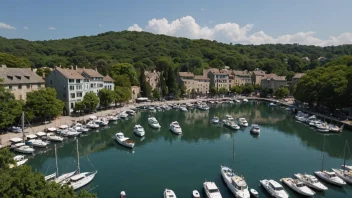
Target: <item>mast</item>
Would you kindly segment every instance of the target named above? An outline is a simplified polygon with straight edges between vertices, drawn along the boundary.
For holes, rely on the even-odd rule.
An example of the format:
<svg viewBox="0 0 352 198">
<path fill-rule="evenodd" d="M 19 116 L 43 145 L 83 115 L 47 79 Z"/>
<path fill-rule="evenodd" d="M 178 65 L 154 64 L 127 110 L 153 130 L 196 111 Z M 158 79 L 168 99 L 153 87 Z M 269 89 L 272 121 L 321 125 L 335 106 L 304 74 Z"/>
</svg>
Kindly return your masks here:
<svg viewBox="0 0 352 198">
<path fill-rule="evenodd" d="M 23 144 L 25 142 L 25 138 L 24 127 L 24 112 L 22 112 L 21 121 L 22 119 L 22 134 Z"/>
<path fill-rule="evenodd" d="M 235 150 L 234 141 L 234 137 L 233 140 L 233 166 L 232 164 L 233 167 L 232 167 L 234 171 L 234 165 L 235 163 L 234 164 L 235 158 Z"/>
<path fill-rule="evenodd" d="M 77 147 L 76 146 L 77 152 L 77 169 L 78 173 L 80 173 L 80 169 L 79 156 L 78 142 L 78 139 L 76 139 Z"/>
<path fill-rule="evenodd" d="M 55 150 L 55 154 L 56 166 L 56 176 L 57 178 L 59 174 L 58 173 L 58 165 L 57 156 L 57 152 L 56 143 L 54 146 Z"/>
<path fill-rule="evenodd" d="M 324 136 L 323 146 L 322 157 L 322 172 L 324 169 L 324 157 L 325 143 L 325 134 Z"/>
<path fill-rule="evenodd" d="M 346 139 L 344 150 L 344 161 L 343 168 L 344 166 L 343 170 L 346 171 L 346 149 L 347 145 L 347 141 Z"/>
</svg>

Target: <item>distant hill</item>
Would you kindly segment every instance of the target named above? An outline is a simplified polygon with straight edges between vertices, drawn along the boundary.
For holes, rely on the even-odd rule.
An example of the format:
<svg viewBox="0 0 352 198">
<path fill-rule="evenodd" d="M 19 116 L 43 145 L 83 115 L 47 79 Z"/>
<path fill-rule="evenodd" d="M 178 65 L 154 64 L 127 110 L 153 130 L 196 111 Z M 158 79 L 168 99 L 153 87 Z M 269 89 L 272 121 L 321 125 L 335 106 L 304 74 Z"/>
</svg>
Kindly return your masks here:
<svg viewBox="0 0 352 198">
<path fill-rule="evenodd" d="M 291 71 L 297 72 L 301 72 L 308 69 L 312 69 L 324 63 L 317 61 L 317 57 L 327 57 L 326 62 L 345 55 L 352 55 L 352 45 L 347 45 L 327 47 L 307 46 L 295 44 L 291 45 L 276 44 L 256 45 L 225 44 L 214 41 L 204 40 L 193 40 L 149 33 L 145 32 L 137 32 L 124 31 L 120 32 L 108 32 L 93 36 L 82 36 L 68 39 L 41 41 L 29 41 L 22 39 L 7 39 L 0 36 L 0 52 L 11 54 L 18 57 L 28 59 L 32 67 L 36 67 L 61 65 L 65 67 L 72 65 L 77 65 L 80 67 L 96 67 L 104 73 L 113 64 L 121 62 L 125 62 L 133 64 L 136 69 L 143 67 L 147 69 L 153 69 L 160 58 L 167 59 L 172 66 L 183 71 L 191 71 L 199 74 L 203 68 L 210 67 L 220 67 L 227 65 L 234 69 L 245 69 L 252 70 L 259 68 L 271 72 L 275 72 L 281 74 L 286 74 Z M 310 58 L 311 62 L 301 59 L 304 57 Z"/>
</svg>

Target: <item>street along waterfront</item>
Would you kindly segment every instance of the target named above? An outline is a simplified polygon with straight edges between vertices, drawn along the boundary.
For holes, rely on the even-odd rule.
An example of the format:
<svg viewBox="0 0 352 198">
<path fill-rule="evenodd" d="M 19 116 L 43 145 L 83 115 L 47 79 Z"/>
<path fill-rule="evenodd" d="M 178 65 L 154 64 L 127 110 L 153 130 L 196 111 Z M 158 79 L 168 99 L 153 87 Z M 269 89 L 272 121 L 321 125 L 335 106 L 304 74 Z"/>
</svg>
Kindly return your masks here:
<svg viewBox="0 0 352 198">
<path fill-rule="evenodd" d="M 220 165 L 225 165 L 234 169 L 237 174 L 243 176 L 250 188 L 255 188 L 259 193 L 261 197 L 269 197 L 265 190 L 259 186 L 259 179 L 273 179 L 277 181 L 285 177 L 294 177 L 294 173 L 307 173 L 311 174 L 322 168 L 322 152 L 324 135 L 301 123 L 296 122 L 292 114 L 279 107 L 269 107 L 267 102 L 253 102 L 237 104 L 212 104 L 209 111 L 201 111 L 196 109 L 185 112 L 174 110 L 153 113 L 143 110 L 127 120 L 121 120 L 97 131 L 93 131 L 79 138 L 79 144 L 81 156 L 80 162 L 82 171 L 99 170 L 93 181 L 85 188 L 101 197 L 117 197 L 122 190 L 126 191 L 128 197 L 161 197 L 165 188 L 173 189 L 178 197 L 191 197 L 192 191 L 196 189 L 204 196 L 202 185 L 204 181 L 214 181 L 224 197 L 232 197 L 231 193 L 222 180 L 220 173 Z M 343 162 L 343 153 L 345 140 L 349 140 L 350 148 L 352 144 L 352 132 L 345 129 L 342 134 L 332 134 L 326 135 L 324 169 L 339 168 Z M 58 164 L 60 173 L 72 171 L 76 168 L 75 140 L 70 139 L 58 145 Z M 249 131 L 251 127 L 241 128 L 237 132 L 224 127 L 220 124 L 212 124 L 211 120 L 215 115 L 221 119 L 227 114 L 235 118 L 245 117 L 250 124 L 259 124 L 261 132 L 259 136 L 252 136 Z M 35 170 L 48 174 L 55 172 L 55 158 L 52 149 L 30 159 L 28 163 Z M 352 193 L 352 186 L 337 187 L 324 183 L 329 189 L 323 193 L 317 193 L 316 197 L 350 197 Z M 114 139 L 114 134 L 120 131 L 137 143 L 133 150 L 120 146 Z M 173 121 L 178 121 L 182 127 L 183 135 L 179 136 L 173 134 L 169 129 L 169 124 Z M 161 129 L 157 130 L 148 126 L 147 119 L 150 114 L 154 115 L 161 125 Z M 135 124 L 141 124 L 146 132 L 145 137 L 140 138 L 134 135 L 133 128 Z M 299 196 L 282 184 L 291 197 Z M 352 165 L 352 161 L 348 151 L 348 163 Z M 88 155 L 89 159 L 83 155 Z"/>
</svg>

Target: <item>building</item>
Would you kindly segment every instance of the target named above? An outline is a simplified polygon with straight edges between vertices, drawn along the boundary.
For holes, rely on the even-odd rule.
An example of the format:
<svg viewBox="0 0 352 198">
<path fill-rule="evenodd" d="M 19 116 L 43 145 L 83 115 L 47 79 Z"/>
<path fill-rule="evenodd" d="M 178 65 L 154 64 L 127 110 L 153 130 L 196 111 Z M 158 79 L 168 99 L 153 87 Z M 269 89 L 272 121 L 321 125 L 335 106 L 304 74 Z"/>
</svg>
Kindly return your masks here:
<svg viewBox="0 0 352 198">
<path fill-rule="evenodd" d="M 232 81 L 231 86 L 240 86 L 250 84 L 252 84 L 251 72 L 249 72 L 246 70 L 244 71 L 233 71 L 233 83 Z"/>
<path fill-rule="evenodd" d="M 293 87 L 296 83 L 297 85 L 297 83 L 301 77 L 302 77 L 306 74 L 304 73 L 296 73 L 292 78 L 291 86 L 292 85 Z"/>
<path fill-rule="evenodd" d="M 160 72 L 158 72 L 154 70 L 155 71 L 145 71 L 145 72 L 146 81 L 149 83 L 153 90 L 156 88 L 157 88 L 160 78 Z"/>
<path fill-rule="evenodd" d="M 260 85 L 262 89 L 271 89 L 275 92 L 278 89 L 282 87 L 286 87 L 287 85 L 287 83 L 286 76 L 278 76 L 275 74 L 267 74 L 266 76 L 261 79 L 261 83 Z"/>
<path fill-rule="evenodd" d="M 210 78 L 210 86 L 213 86 L 218 90 L 222 88 L 226 88 L 224 89 L 229 90 L 230 86 L 230 81 L 228 72 L 221 72 L 217 69 L 211 68 L 208 73 L 208 77 Z M 204 72 L 203 73 L 204 75 Z"/>
<path fill-rule="evenodd" d="M 255 85 L 260 85 L 261 83 L 262 78 L 264 78 L 266 74 L 265 71 L 259 70 L 255 70 L 254 72 L 253 70 L 252 77 L 252 84 Z"/>
<path fill-rule="evenodd" d="M 198 93 L 204 94 L 208 94 L 210 90 L 209 91 L 210 87 L 210 79 L 208 77 L 201 75 L 196 75 L 194 76 L 195 86 L 195 91 Z"/>
<path fill-rule="evenodd" d="M 139 97 L 140 93 L 140 87 L 138 86 L 131 86 L 131 98 L 130 102 L 135 102 L 138 97 Z"/>
<path fill-rule="evenodd" d="M 197 94 L 201 94 L 201 95 L 210 93 L 209 92 L 210 80 L 207 76 L 201 75 L 195 75 L 191 72 L 179 72 L 178 75 L 178 79 L 181 84 L 182 82 L 185 88 L 186 92 L 190 93 L 193 89 Z"/>
<path fill-rule="evenodd" d="M 86 93 L 91 92 L 95 93 L 97 96 L 101 89 L 106 88 L 114 91 L 114 84 L 112 79 L 108 76 L 105 77 L 98 73 L 96 70 L 83 68 L 77 68 L 65 69 L 60 67 L 56 67 L 46 78 L 46 86 L 49 87 L 55 88 L 57 92 L 57 98 L 65 102 L 64 114 L 69 115 L 72 113 L 76 102 L 82 101 Z"/>
<path fill-rule="evenodd" d="M 194 77 L 195 75 L 191 72 L 179 72 L 178 75 L 178 79 L 179 83 L 183 83 L 184 87 L 186 92 L 191 92 L 193 88 L 194 90 L 196 89 Z"/>
<path fill-rule="evenodd" d="M 4 82 L 0 82 L 0 84 L 4 85 L 5 88 L 10 90 L 10 92 L 14 94 L 16 100 L 26 100 L 27 93 L 37 90 L 41 88 L 45 87 L 45 81 L 33 71 L 29 68 L 7 68 L 6 65 L 2 65 L 0 69 L 0 77 L 3 81 Z"/>
</svg>

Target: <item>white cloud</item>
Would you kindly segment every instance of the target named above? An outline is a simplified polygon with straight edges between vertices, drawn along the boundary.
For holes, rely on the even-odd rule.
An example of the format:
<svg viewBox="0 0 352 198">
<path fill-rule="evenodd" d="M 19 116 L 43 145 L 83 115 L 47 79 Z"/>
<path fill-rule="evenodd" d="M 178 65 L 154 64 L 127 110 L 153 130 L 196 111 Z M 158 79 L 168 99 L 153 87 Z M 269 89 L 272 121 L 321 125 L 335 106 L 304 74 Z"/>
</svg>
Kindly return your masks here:
<svg viewBox="0 0 352 198">
<path fill-rule="evenodd" d="M 24 26 L 23 29 L 27 30 L 30 29 L 26 26 Z"/>
<path fill-rule="evenodd" d="M 135 31 L 140 32 L 144 30 L 136 24 L 134 24 L 134 25 L 129 27 L 128 30 L 129 31 Z"/>
<path fill-rule="evenodd" d="M 54 27 L 50 27 L 47 29 L 52 30 L 56 30 L 56 28 Z"/>
<path fill-rule="evenodd" d="M 98 24 L 99 28 L 100 27 L 104 26 L 102 24 Z"/>
<path fill-rule="evenodd" d="M 137 23 L 127 29 L 130 31 L 145 31 L 154 33 L 180 37 L 184 37 L 192 39 L 203 39 L 216 40 L 221 42 L 230 43 L 254 44 L 279 43 L 288 44 L 297 43 L 307 45 L 313 45 L 324 46 L 331 45 L 352 44 L 352 32 L 346 32 L 336 36 L 331 36 L 325 40 L 315 37 L 316 33 L 312 31 L 304 32 L 299 32 L 292 34 L 287 34 L 276 37 L 268 35 L 263 31 L 251 32 L 254 26 L 253 24 L 248 24 L 241 26 L 235 23 L 224 23 L 216 24 L 212 27 L 208 27 L 207 25 L 201 26 L 198 24 L 192 16 L 186 16 L 169 22 L 166 18 L 158 19 L 155 18 L 148 21 L 147 25 L 143 30 Z M 209 21 L 210 25 L 213 21 Z"/>
<path fill-rule="evenodd" d="M 0 29 L 6 29 L 13 30 L 17 28 L 15 27 L 10 25 L 2 22 L 0 22 Z"/>
</svg>

